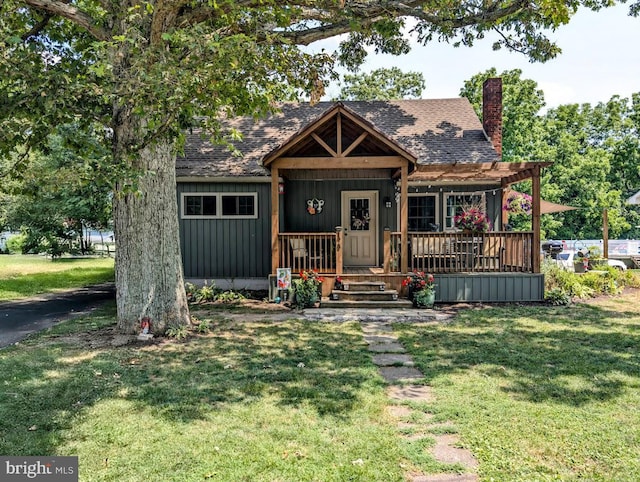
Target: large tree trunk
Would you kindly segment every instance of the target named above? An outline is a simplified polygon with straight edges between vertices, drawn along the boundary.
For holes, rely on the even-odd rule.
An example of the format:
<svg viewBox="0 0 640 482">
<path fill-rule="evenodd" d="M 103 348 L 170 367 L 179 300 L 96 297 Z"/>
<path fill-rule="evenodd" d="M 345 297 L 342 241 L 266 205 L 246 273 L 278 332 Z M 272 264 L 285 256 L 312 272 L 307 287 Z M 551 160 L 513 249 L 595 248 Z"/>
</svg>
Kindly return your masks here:
<svg viewBox="0 0 640 482">
<path fill-rule="evenodd" d="M 176 199 L 175 154 L 171 141 L 160 141 L 141 150 L 135 162 L 142 173 L 136 188 L 127 190 L 118 189 L 113 200 L 115 229 L 117 247 L 115 268 L 116 276 L 118 328 L 125 333 L 135 333 L 139 331 L 141 318 L 147 317 L 151 319 L 151 332 L 162 335 L 169 327 L 190 324 L 190 317 L 185 293 L 180 248 Z M 126 138 L 136 137 L 134 132 L 118 132 Z M 128 129 L 121 125 L 120 129 Z"/>
</svg>

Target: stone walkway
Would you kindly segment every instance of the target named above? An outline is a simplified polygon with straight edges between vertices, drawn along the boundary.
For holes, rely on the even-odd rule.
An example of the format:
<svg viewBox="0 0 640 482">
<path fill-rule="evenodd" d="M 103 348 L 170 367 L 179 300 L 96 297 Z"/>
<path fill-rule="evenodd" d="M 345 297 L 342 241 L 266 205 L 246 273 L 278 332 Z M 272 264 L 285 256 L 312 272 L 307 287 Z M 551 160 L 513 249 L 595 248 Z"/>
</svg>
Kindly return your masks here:
<svg viewBox="0 0 640 482">
<path fill-rule="evenodd" d="M 478 478 L 475 472 L 479 463 L 470 451 L 461 447 L 453 426 L 452 422 L 431 422 L 432 415 L 416 408 L 421 404 L 434 402 L 434 397 L 431 387 L 425 384 L 424 376 L 415 366 L 411 357 L 400 343 L 392 328 L 391 320 L 372 321 L 370 317 L 361 322 L 364 338 L 368 342 L 374 363 L 378 366 L 380 373 L 389 384 L 388 395 L 391 403 L 387 408 L 389 414 L 397 423 L 398 431 L 411 443 L 418 443 L 427 439 L 430 453 L 439 463 L 451 465 L 451 472 L 427 475 L 413 471 L 406 474 L 406 479 L 411 482 L 477 482 Z"/>
</svg>

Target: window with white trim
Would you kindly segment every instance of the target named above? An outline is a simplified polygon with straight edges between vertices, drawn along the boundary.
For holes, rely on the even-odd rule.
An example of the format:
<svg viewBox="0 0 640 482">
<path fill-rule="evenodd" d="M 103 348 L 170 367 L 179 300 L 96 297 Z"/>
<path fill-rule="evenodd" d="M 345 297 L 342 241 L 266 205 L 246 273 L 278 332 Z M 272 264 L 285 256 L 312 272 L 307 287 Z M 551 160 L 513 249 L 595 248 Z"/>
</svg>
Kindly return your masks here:
<svg viewBox="0 0 640 482">
<path fill-rule="evenodd" d="M 417 194 L 408 196 L 408 231 L 434 231 L 437 224 L 437 199 L 436 195 L 430 194 Z"/>
<path fill-rule="evenodd" d="M 182 193 L 181 212 L 182 219 L 253 219 L 257 218 L 257 193 L 225 193 Z"/>
<path fill-rule="evenodd" d="M 445 221 L 444 230 L 450 230 L 455 229 L 454 222 L 454 217 L 462 213 L 464 208 L 471 205 L 480 206 L 483 211 L 486 212 L 486 201 L 484 193 L 480 194 L 458 193 L 447 193 L 444 200 L 445 204 Z"/>
</svg>

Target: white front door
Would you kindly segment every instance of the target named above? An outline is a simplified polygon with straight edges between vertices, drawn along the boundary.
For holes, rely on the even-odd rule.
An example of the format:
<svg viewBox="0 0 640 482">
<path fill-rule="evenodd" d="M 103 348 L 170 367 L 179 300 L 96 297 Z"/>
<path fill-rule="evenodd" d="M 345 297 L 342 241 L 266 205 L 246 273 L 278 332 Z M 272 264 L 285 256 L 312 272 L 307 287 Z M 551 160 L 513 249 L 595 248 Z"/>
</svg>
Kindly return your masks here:
<svg viewBox="0 0 640 482">
<path fill-rule="evenodd" d="M 378 254 L 377 244 L 378 238 L 378 191 L 342 191 L 342 223 L 344 235 L 344 243 L 343 262 L 345 266 L 377 266 Z"/>
</svg>

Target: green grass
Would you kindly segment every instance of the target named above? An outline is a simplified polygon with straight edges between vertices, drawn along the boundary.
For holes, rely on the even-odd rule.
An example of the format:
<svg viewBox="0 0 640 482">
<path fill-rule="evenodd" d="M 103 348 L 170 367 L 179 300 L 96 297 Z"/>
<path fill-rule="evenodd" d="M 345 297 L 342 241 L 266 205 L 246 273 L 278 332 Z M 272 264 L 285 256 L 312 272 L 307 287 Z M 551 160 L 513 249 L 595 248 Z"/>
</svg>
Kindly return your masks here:
<svg viewBox="0 0 640 482">
<path fill-rule="evenodd" d="M 463 311 L 455 323 L 435 326 L 405 325 L 396 327 L 426 379 L 434 388 L 437 401 L 428 408 L 437 418 L 454 422 L 465 445 L 479 458 L 481 480 L 575 480 L 640 481 L 640 296 L 637 290 L 620 298 L 611 298 L 593 303 L 560 308 L 515 307 Z"/>
<path fill-rule="evenodd" d="M 53 330 L 0 353 L 0 453 L 23 455 L 50 454 L 79 456 L 81 481 L 205 481 L 403 481 L 399 438 L 384 411 L 387 402 L 383 382 L 372 363 L 358 325 L 300 322 L 232 322 L 216 317 L 210 320 L 211 332 L 179 342 L 171 340 L 157 346 L 130 345 L 118 348 L 100 342 L 109 334 L 100 326 L 113 324 L 113 311 L 104 311 L 98 316 L 61 324 Z"/>
<path fill-rule="evenodd" d="M 114 307 L 108 306 L 91 316 L 74 319 L 0 352 L 0 453 L 11 455 L 79 455 L 81 481 L 402 481 L 407 472 L 437 473 L 456 469 L 436 462 L 428 452 L 434 439 L 407 440 L 386 411 L 386 390 L 356 323 L 322 323 L 293 320 L 278 322 L 230 320 L 222 313 L 201 308 L 197 316 L 208 321 L 210 333 L 193 334 L 185 341 L 166 340 L 152 345 L 132 344 L 114 348 Z M 413 403 L 412 421 L 431 433 L 456 433 L 478 459 L 480 480 L 519 481 L 571 480 L 640 481 L 640 291 L 633 290 L 620 297 L 595 300 L 570 307 L 509 307 L 462 310 L 453 323 L 394 326 L 435 392 L 435 402 Z M 430 430 L 425 426 L 436 422 L 447 423 Z"/>
<path fill-rule="evenodd" d="M 114 280 L 113 258 L 63 258 L 54 260 L 36 255 L 0 255 L 0 301 L 19 299 L 39 294 L 80 287 Z"/>
</svg>

